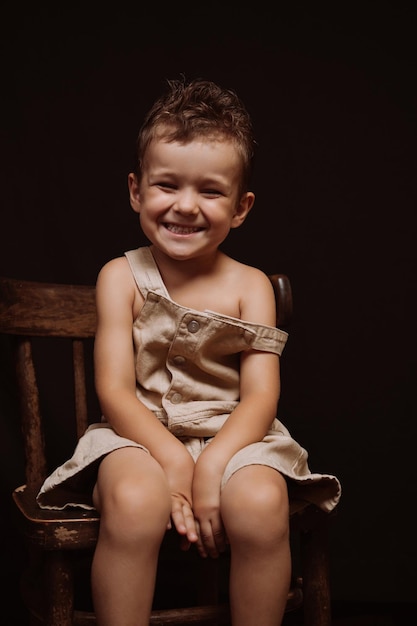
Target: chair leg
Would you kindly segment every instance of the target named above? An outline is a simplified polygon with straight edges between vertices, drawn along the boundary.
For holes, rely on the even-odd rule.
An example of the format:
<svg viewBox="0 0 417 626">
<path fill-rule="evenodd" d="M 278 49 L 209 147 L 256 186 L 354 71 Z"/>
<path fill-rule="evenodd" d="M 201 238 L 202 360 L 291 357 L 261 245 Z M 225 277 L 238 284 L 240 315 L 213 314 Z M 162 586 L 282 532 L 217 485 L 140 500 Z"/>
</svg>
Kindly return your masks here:
<svg viewBox="0 0 417 626">
<path fill-rule="evenodd" d="M 74 588 L 73 575 L 70 560 L 72 555 L 67 555 L 59 551 L 52 551 L 46 553 L 45 571 L 45 575 L 47 590 L 47 612 L 45 620 L 45 626 L 72 626 L 73 622 L 74 598 Z"/>
<path fill-rule="evenodd" d="M 208 557 L 199 561 L 199 583 L 197 600 L 200 605 L 213 607 L 213 616 L 202 622 L 215 626 L 230 625 L 230 609 L 228 603 L 220 604 L 221 596 L 221 558 L 213 559 Z"/>
<path fill-rule="evenodd" d="M 201 558 L 199 562 L 199 571 L 198 602 L 202 605 L 217 605 L 219 600 L 219 564 L 218 559 L 213 559 L 209 557 L 205 559 Z"/>
<path fill-rule="evenodd" d="M 327 524 L 323 523 L 315 528 L 304 532 L 300 532 L 300 551 L 302 564 L 304 617 L 304 626 L 331 626 L 331 604 L 328 548 L 328 541 L 329 529 Z"/>
</svg>

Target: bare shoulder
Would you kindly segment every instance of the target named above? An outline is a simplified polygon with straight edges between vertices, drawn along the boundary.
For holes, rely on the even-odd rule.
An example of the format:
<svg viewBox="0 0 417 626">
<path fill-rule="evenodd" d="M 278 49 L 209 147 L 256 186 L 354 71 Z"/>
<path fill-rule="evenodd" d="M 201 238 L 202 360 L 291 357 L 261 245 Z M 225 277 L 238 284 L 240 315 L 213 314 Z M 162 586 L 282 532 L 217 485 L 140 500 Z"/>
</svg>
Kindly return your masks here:
<svg viewBox="0 0 417 626">
<path fill-rule="evenodd" d="M 248 265 L 238 261 L 234 261 L 235 267 L 235 271 L 243 278 L 250 281 L 253 286 L 259 285 L 261 286 L 270 284 L 270 281 L 268 277 L 263 271 L 256 267 Z"/>
<path fill-rule="evenodd" d="M 240 308 L 241 318 L 245 320 L 268 325 L 275 326 L 276 320 L 276 307 L 274 291 L 269 277 L 261 270 L 255 267 L 238 263 L 235 269 L 237 282 L 240 287 Z"/>
<path fill-rule="evenodd" d="M 105 311 L 110 311 L 118 308 L 120 312 L 127 309 L 131 312 L 134 306 L 138 291 L 136 288 L 134 279 L 127 260 L 125 257 L 118 257 L 107 262 L 101 269 L 98 275 L 96 286 L 96 295 L 98 312 Z"/>
<path fill-rule="evenodd" d="M 125 257 L 117 257 L 107 262 L 101 269 L 98 275 L 97 282 L 97 288 L 100 289 L 104 287 L 106 288 L 126 283 L 133 282 L 133 278 L 127 261 Z"/>
</svg>

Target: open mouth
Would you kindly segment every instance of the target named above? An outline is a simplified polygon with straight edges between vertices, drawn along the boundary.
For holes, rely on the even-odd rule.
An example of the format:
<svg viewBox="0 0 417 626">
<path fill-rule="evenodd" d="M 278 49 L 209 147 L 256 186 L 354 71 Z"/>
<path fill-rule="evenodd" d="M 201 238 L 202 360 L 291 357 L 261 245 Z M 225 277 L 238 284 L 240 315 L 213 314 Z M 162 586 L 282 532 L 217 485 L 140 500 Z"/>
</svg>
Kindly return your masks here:
<svg viewBox="0 0 417 626">
<path fill-rule="evenodd" d="M 186 235 L 201 231 L 204 228 L 200 227 L 191 227 L 174 224 L 168 223 L 164 223 L 164 227 L 171 232 L 175 234 Z"/>
</svg>

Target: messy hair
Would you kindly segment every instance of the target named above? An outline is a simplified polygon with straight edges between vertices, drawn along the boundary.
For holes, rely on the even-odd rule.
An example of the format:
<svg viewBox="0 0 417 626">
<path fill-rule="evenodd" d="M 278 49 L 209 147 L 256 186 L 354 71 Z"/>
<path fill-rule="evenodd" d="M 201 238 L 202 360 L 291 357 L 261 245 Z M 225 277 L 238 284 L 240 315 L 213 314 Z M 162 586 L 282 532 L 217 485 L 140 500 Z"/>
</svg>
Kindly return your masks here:
<svg viewBox="0 0 417 626">
<path fill-rule="evenodd" d="M 198 79 L 188 82 L 184 80 L 168 80 L 168 91 L 157 99 L 146 116 L 137 138 L 137 170 L 139 177 L 146 151 L 152 140 L 161 138 L 168 142 L 179 142 L 185 144 L 197 138 L 218 139 L 225 139 L 233 142 L 240 155 L 242 164 L 241 192 L 247 191 L 251 174 L 255 143 L 250 116 L 240 98 L 231 90 L 222 88 L 211 81 Z"/>
</svg>

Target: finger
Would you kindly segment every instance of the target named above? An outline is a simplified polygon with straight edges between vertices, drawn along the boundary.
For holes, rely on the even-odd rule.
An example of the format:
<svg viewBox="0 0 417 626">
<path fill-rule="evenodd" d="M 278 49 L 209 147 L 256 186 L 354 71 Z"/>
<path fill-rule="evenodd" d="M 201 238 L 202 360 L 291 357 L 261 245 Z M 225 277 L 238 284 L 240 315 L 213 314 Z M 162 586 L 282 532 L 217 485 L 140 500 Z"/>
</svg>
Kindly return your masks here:
<svg viewBox="0 0 417 626">
<path fill-rule="evenodd" d="M 220 518 L 217 518 L 208 522 L 200 531 L 202 541 L 209 555 L 213 558 L 217 558 L 221 552 L 226 551 L 227 541 L 223 526 Z"/>
<path fill-rule="evenodd" d="M 183 551 L 188 551 L 191 545 L 191 543 L 186 536 L 181 536 L 180 539 L 180 550 Z"/>
<path fill-rule="evenodd" d="M 184 522 L 186 529 L 186 534 L 187 538 L 191 543 L 195 543 L 198 539 L 198 535 L 197 530 L 196 523 L 193 512 L 191 508 L 187 503 L 183 507 L 183 512 Z"/>
<path fill-rule="evenodd" d="M 181 534 L 186 534 L 186 526 L 182 506 L 178 501 L 174 500 L 172 504 L 171 515 L 171 519 L 177 531 Z"/>
<path fill-rule="evenodd" d="M 213 535 L 215 544 L 218 552 L 221 553 L 225 551 L 227 546 L 227 540 L 224 531 L 223 527 L 220 527 L 216 529 L 213 529 Z"/>
<path fill-rule="evenodd" d="M 188 541 L 192 543 L 197 541 L 198 537 L 194 516 L 191 508 L 189 504 L 186 500 L 180 502 L 176 499 L 174 499 L 171 514 L 172 520 L 179 534 L 186 535 Z"/>
<path fill-rule="evenodd" d="M 208 553 L 205 547 L 204 543 L 202 539 L 200 526 L 198 521 L 196 519 L 196 524 L 197 534 L 198 536 L 196 544 L 199 555 L 203 558 L 204 558 L 208 557 Z"/>
<path fill-rule="evenodd" d="M 204 551 L 212 558 L 217 558 L 219 555 L 219 551 L 215 539 L 211 522 L 207 522 L 200 525 L 200 538 Z"/>
</svg>

